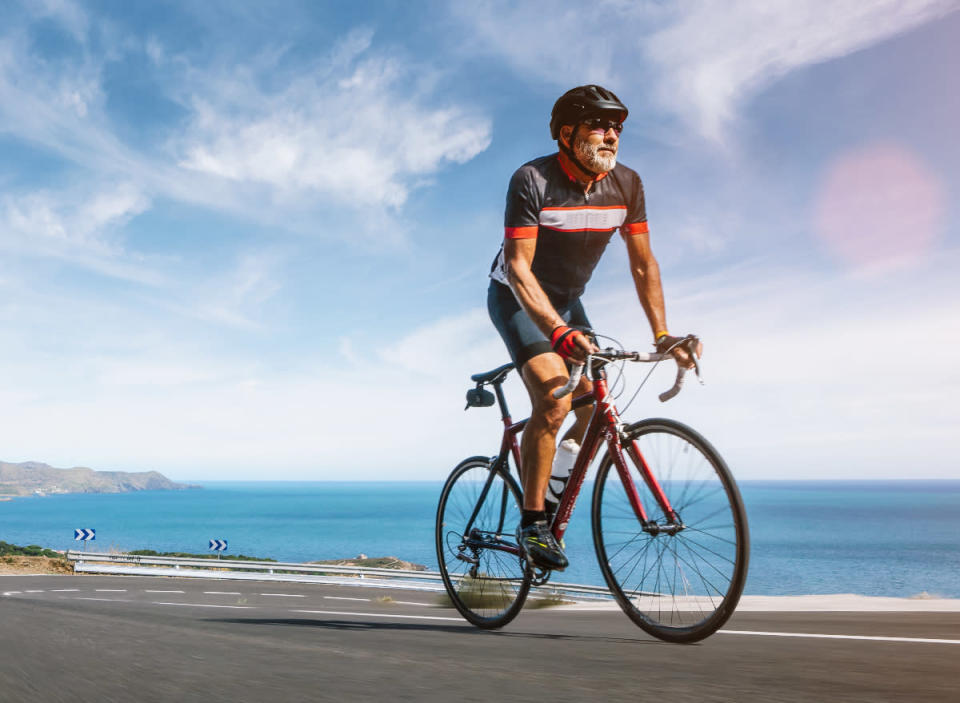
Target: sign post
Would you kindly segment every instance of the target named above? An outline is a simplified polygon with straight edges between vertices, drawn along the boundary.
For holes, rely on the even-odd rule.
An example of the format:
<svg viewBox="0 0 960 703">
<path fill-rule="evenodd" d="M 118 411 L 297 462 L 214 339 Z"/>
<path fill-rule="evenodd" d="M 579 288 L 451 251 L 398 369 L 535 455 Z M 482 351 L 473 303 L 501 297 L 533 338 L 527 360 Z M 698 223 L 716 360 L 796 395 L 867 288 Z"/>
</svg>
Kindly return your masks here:
<svg viewBox="0 0 960 703">
<path fill-rule="evenodd" d="M 95 529 L 89 528 L 80 528 L 74 530 L 74 537 L 75 541 L 81 541 L 83 544 L 83 550 L 85 553 L 86 545 L 86 541 L 96 540 L 96 533 Z"/>
<path fill-rule="evenodd" d="M 209 549 L 217 551 L 217 558 L 220 559 L 223 551 L 227 550 L 228 546 L 228 543 L 226 539 L 209 539 Z"/>
</svg>

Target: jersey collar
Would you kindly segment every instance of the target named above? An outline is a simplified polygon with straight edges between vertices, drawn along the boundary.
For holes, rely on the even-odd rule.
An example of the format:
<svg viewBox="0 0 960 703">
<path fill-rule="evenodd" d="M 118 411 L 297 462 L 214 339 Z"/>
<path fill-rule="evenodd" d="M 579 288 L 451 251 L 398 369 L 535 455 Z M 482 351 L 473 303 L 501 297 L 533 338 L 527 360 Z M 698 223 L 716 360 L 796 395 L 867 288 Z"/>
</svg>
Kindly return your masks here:
<svg viewBox="0 0 960 703">
<path fill-rule="evenodd" d="M 563 151 L 558 151 L 557 156 L 560 167 L 571 181 L 577 183 L 596 183 L 606 177 L 608 172 L 599 173 L 595 178 L 588 177 Z"/>
</svg>

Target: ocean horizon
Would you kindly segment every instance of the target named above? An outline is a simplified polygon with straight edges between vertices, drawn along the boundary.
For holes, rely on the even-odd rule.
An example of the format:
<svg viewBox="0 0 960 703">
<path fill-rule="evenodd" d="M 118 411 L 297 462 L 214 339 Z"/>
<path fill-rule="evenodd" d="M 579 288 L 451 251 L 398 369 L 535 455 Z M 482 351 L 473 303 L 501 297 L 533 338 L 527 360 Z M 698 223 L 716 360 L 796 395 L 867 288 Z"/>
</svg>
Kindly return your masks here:
<svg viewBox="0 0 960 703">
<path fill-rule="evenodd" d="M 70 494 L 18 498 L 0 503 L 0 540 L 20 545 L 35 544 L 55 549 L 82 549 L 72 536 L 75 528 L 96 528 L 98 537 L 85 548 L 96 551 L 145 549 L 205 553 L 210 539 L 228 539 L 227 556 L 240 554 L 296 562 L 338 558 L 393 556 L 437 569 L 433 535 L 435 512 L 443 481 L 226 481 L 186 480 L 201 489 L 178 491 L 148 491 L 119 494 Z M 751 562 L 746 595 L 799 595 L 837 593 L 905 597 L 923 594 L 960 598 L 960 479 L 891 480 L 754 480 L 738 482 L 747 510 L 751 536 Z M 589 482 L 584 487 L 565 539 L 572 566 L 561 576 L 563 581 L 603 584 L 590 537 Z"/>
</svg>

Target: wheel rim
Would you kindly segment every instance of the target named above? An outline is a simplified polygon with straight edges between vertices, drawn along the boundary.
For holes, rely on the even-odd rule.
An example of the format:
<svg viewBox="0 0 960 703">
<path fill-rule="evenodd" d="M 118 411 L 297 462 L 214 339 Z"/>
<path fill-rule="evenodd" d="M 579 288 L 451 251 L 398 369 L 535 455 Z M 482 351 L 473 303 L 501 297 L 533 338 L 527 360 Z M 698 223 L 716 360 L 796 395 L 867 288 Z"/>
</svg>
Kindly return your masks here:
<svg viewBox="0 0 960 703">
<path fill-rule="evenodd" d="M 742 590 L 746 558 L 746 528 L 739 497 L 720 459 L 707 447 L 667 426 L 642 428 L 634 435 L 639 450 L 685 527 L 675 534 L 644 532 L 629 503 L 617 469 L 605 464 L 598 476 L 599 504 L 594 507 L 597 512 L 597 547 L 605 577 L 639 619 L 659 631 L 690 632 L 720 623 L 728 617 Z M 668 523 L 665 514 L 627 455 L 632 479 L 649 519 L 662 526 Z"/>
<path fill-rule="evenodd" d="M 529 589 L 529 580 L 518 556 L 491 547 L 498 544 L 516 545 L 514 531 L 520 519 L 519 496 L 498 472 L 467 536 L 463 531 L 479 500 L 490 473 L 488 464 L 477 464 L 464 467 L 443 498 L 442 514 L 438 516 L 438 554 L 441 570 L 450 596 L 458 610 L 475 622 L 495 622 L 508 614 Z M 504 490 L 507 494 L 504 520 L 499 519 Z"/>
</svg>

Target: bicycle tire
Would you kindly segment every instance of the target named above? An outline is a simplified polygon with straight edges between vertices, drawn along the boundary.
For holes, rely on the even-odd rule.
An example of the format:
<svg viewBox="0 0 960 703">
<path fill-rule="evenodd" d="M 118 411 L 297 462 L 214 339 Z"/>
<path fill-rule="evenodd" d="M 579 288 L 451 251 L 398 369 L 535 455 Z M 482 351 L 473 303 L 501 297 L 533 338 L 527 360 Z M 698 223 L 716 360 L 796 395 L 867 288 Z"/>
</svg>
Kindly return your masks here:
<svg viewBox="0 0 960 703">
<path fill-rule="evenodd" d="M 626 427 L 625 437 L 636 441 L 641 454 L 685 527 L 675 534 L 646 532 L 628 502 L 625 489 L 608 451 L 599 466 L 593 494 L 592 513 L 594 544 L 602 573 L 614 597 L 627 616 L 648 633 L 665 641 L 687 643 L 701 640 L 717 631 L 733 613 L 742 593 L 749 563 L 749 532 L 744 504 L 732 475 L 720 455 L 698 432 L 680 422 L 664 419 L 648 419 Z M 667 519 L 627 451 L 623 455 L 649 520 L 664 526 Z"/>
<path fill-rule="evenodd" d="M 520 612 L 531 587 L 532 573 L 519 556 L 493 548 L 483 548 L 482 543 L 516 545 L 514 531 L 520 519 L 521 492 L 513 477 L 501 469 L 494 467 L 490 457 L 471 457 L 458 464 L 451 473 L 442 490 L 437 510 L 435 530 L 437 557 L 443 582 L 451 602 L 466 620 L 480 628 L 495 629 L 506 625 Z M 468 536 L 462 534 L 480 498 L 492 470 L 493 479 Z M 475 561 L 465 561 L 464 556 Z"/>
</svg>

